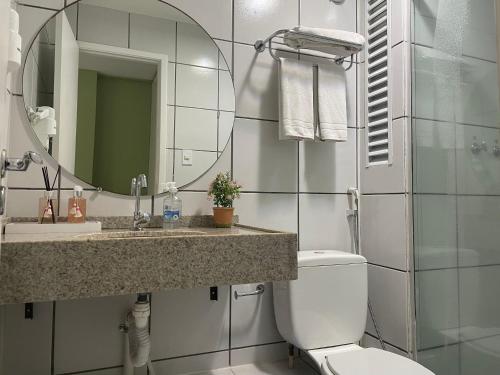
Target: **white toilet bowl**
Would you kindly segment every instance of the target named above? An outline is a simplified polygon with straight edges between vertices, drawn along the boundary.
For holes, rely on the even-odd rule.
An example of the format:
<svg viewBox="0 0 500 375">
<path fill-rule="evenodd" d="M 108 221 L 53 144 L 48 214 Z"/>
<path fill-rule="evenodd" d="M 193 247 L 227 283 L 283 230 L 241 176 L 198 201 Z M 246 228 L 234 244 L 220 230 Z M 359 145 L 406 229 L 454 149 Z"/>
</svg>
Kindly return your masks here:
<svg viewBox="0 0 500 375">
<path fill-rule="evenodd" d="M 367 308 L 367 263 L 365 257 L 338 251 L 300 251 L 298 255 L 298 280 L 274 283 L 274 303 L 277 326 L 281 334 L 287 341 L 305 352 L 314 362 L 323 375 L 433 375 L 433 373 L 414 361 L 396 354 L 373 348 L 363 348 L 357 345 L 365 331 Z"/>
</svg>

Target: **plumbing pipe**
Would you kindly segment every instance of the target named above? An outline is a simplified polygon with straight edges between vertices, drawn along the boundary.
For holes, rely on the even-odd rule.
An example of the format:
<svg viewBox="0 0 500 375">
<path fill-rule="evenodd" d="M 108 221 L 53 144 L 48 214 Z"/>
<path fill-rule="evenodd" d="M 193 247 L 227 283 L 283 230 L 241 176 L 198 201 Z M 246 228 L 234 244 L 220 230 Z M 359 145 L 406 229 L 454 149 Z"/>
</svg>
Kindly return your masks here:
<svg viewBox="0 0 500 375">
<path fill-rule="evenodd" d="M 132 310 L 128 315 L 127 320 L 127 336 L 125 340 L 125 345 L 126 349 L 125 353 L 124 370 L 124 375 L 133 375 L 134 371 L 134 368 L 146 366 L 150 369 L 150 373 L 154 373 L 150 359 L 150 353 L 151 345 L 149 333 L 149 327 L 150 305 L 146 294 L 140 294 Z"/>
</svg>

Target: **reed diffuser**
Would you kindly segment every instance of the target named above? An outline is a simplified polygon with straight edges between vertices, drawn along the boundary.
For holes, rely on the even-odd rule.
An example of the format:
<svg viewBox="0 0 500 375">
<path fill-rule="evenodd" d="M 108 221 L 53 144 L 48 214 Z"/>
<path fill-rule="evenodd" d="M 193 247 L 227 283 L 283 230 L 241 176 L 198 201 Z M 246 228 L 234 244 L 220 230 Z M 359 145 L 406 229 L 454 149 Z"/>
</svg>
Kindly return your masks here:
<svg viewBox="0 0 500 375">
<path fill-rule="evenodd" d="M 39 223 L 43 224 L 46 223 L 50 223 L 54 224 L 57 222 L 58 212 L 58 201 L 57 197 L 54 197 L 54 187 L 59 173 L 59 169 L 51 186 L 48 171 L 48 169 L 45 165 L 42 169 L 42 172 L 45 188 L 44 196 L 39 199 L 39 216 L 38 214 Z"/>
</svg>

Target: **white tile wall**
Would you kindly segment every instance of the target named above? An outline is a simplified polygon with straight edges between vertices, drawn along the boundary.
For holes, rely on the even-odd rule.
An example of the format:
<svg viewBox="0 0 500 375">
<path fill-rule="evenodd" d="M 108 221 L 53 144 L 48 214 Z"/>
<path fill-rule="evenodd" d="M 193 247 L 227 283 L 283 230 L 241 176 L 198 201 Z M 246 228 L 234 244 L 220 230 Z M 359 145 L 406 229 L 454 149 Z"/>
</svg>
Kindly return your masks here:
<svg viewBox="0 0 500 375">
<path fill-rule="evenodd" d="M 130 308 L 135 301 L 135 296 L 119 296 L 113 297 L 57 302 L 55 314 L 54 359 L 54 370 L 56 374 L 119 366 L 123 363 L 124 335 L 118 330 L 118 326 L 123 323 Z"/>
<path fill-rule="evenodd" d="M 219 65 L 219 69 L 227 70 L 232 71 L 232 44 L 231 42 L 215 39 L 216 42 L 221 52 L 220 56 Z"/>
<path fill-rule="evenodd" d="M 271 57 L 267 51 L 263 53 L 257 54 L 253 46 L 234 44 L 234 80 L 236 95 L 236 112 L 238 116 L 274 120 L 278 120 L 278 90 L 277 73 L 278 69 L 277 62 Z"/>
<path fill-rule="evenodd" d="M 338 5 L 332 2 L 308 1 L 301 1 L 300 4 L 301 9 L 300 18 L 301 26 L 327 28 L 332 28 L 356 32 L 356 1 L 347 1 L 340 5 Z"/>
<path fill-rule="evenodd" d="M 278 138 L 278 123 L 266 121 L 241 119 L 235 120 L 233 147 L 238 151 L 234 155 L 234 176 L 243 187 L 243 191 L 276 192 L 295 192 L 297 188 L 297 142 L 291 141 L 280 142 Z"/>
<path fill-rule="evenodd" d="M 232 0 L 212 0 L 209 2 L 201 2 L 198 0 L 170 0 L 167 2 L 188 14 L 194 19 L 214 38 L 226 40 L 232 40 Z"/>
<path fill-rule="evenodd" d="M 410 32 L 410 23 L 409 19 L 410 15 L 410 8 L 411 6 L 409 1 L 390 1 L 391 11 L 391 38 L 392 46 L 398 44 L 403 41 L 408 41 Z"/>
<path fill-rule="evenodd" d="M 175 138 L 175 148 L 190 149 L 210 151 L 217 151 L 217 125 L 218 127 L 217 111 L 208 111 L 195 108 L 186 108 L 180 107 L 176 109 L 176 124 L 182 124 L 182 126 L 176 127 Z"/>
<path fill-rule="evenodd" d="M 182 150 L 167 150 L 169 165 L 167 165 L 168 176 L 180 186 L 183 186 L 191 182 L 201 175 L 203 172 L 208 170 L 217 160 L 217 152 L 195 151 L 192 152 L 192 165 L 182 165 Z M 175 163 L 175 173 L 171 175 L 171 171 L 174 170 L 172 165 L 170 165 L 171 162 Z M 171 156 L 175 152 L 175 158 Z"/>
<path fill-rule="evenodd" d="M 167 55 L 170 61 L 175 61 L 176 51 L 175 52 L 176 38 L 176 26 L 175 22 L 164 19 L 131 13 L 130 16 L 130 48 L 133 49 L 159 53 Z"/>
<path fill-rule="evenodd" d="M 226 112 L 220 111 L 219 114 L 218 145 L 219 151 L 224 151 L 226 147 L 230 144 L 231 136 L 233 129 L 235 117 L 235 112 Z"/>
<path fill-rule="evenodd" d="M 177 290 L 153 293 L 152 300 L 151 332 L 152 348 L 152 360 L 164 359 L 194 354 L 221 351 L 229 349 L 229 312 L 230 296 L 229 287 L 223 286 L 218 289 L 218 301 L 210 301 L 209 288 L 203 288 L 188 290 Z"/>
<path fill-rule="evenodd" d="M 278 29 L 291 28 L 298 25 L 299 19 L 299 1 L 295 0 L 278 0 L 256 1 L 234 0 L 234 38 L 236 42 L 254 44 L 256 40 L 265 38 Z"/>
<path fill-rule="evenodd" d="M 240 199 L 234 203 L 241 223 L 246 225 L 269 228 L 276 230 L 281 230 L 296 233 L 298 229 L 297 217 L 298 209 L 297 203 L 298 199 L 296 194 L 276 194 L 254 193 L 243 193 Z"/>
<path fill-rule="evenodd" d="M 340 194 L 300 194 L 299 201 L 299 214 L 300 250 L 335 250 L 351 252 L 353 248 L 351 241 L 350 230 L 345 212 L 348 208 L 348 196 Z"/>
<path fill-rule="evenodd" d="M 22 43 L 23 57 L 27 52 L 27 48 L 30 46 L 38 31 L 45 22 L 55 14 L 55 11 L 47 9 L 36 8 L 27 6 L 18 5 L 16 9 L 20 16 L 19 27 L 19 32 L 22 38 Z M 22 93 L 21 87 L 22 68 L 17 73 L 13 75 L 12 90 L 13 93 Z"/>
<path fill-rule="evenodd" d="M 232 305 L 231 318 L 231 348 L 238 348 L 278 342 L 283 341 L 277 329 L 274 314 L 273 296 L 272 283 L 264 283 L 265 293 L 257 297 L 241 298 L 236 299 L 234 295 L 235 291 L 239 293 L 246 293 L 254 291 L 258 284 L 236 285 L 232 286 L 231 305 Z"/>
<path fill-rule="evenodd" d="M 0 372 L 4 374 L 17 374 L 21 375 L 42 374 L 50 374 L 51 364 L 52 320 L 52 303 L 38 303 L 34 305 L 34 320 L 24 319 L 25 308 L 24 304 L 3 306 L 3 332 L 2 330 L 3 350 Z"/>
<path fill-rule="evenodd" d="M 408 270 L 409 260 L 407 259 L 409 240 L 407 237 L 408 229 L 407 218 L 407 203 L 408 197 L 400 194 L 395 195 L 363 195 L 361 199 L 360 216 L 360 244 L 361 252 L 367 259 L 371 263 L 401 270 Z"/>
<path fill-rule="evenodd" d="M 229 71 L 219 71 L 219 109 L 227 111 L 235 112 L 235 103 L 234 88 L 232 79 Z"/>
<path fill-rule="evenodd" d="M 288 343 L 276 343 L 278 344 L 273 344 L 254 346 L 245 348 L 235 349 L 231 351 L 231 362 L 232 366 L 238 366 L 251 363 L 272 362 L 285 359 L 288 357 Z"/>
<path fill-rule="evenodd" d="M 35 138 L 35 134 L 27 125 L 27 117 L 22 97 L 13 97 L 11 103 L 11 117 L 9 133 L 9 154 L 15 157 L 21 157 L 28 149 L 39 153 L 44 156 L 44 164 L 49 168 L 49 176 L 53 179 L 57 170 L 57 164 L 53 159 L 46 157 L 47 155 L 40 143 Z M 40 188 L 44 186 L 40 168 L 37 166 L 32 166 L 29 170 L 23 173 L 9 173 L 9 187 Z"/>
<path fill-rule="evenodd" d="M 332 143 L 328 142 L 318 143 L 314 143 L 304 142 L 299 144 L 299 191 L 304 192 L 331 193 L 346 193 L 348 188 L 357 185 L 356 176 L 356 129 L 348 129 L 348 137 L 347 142 L 339 143 Z M 338 166 L 335 168 L 328 169 L 322 167 L 330 164 Z"/>
<path fill-rule="evenodd" d="M 84 4 L 79 5 L 78 30 L 78 39 L 83 41 L 120 47 L 128 48 L 128 37 L 129 17 L 128 13 L 112 9 L 102 7 L 98 7 Z"/>
<path fill-rule="evenodd" d="M 362 339 L 361 342 L 361 346 L 365 348 L 373 348 L 382 349 L 379 341 L 378 338 L 376 338 L 367 334 L 365 334 Z M 390 352 L 406 357 L 408 357 L 408 353 L 392 346 L 384 341 L 387 350 Z"/>
<path fill-rule="evenodd" d="M 408 293 L 409 273 L 390 269 L 373 265 L 368 265 L 368 283 L 369 295 L 377 322 L 382 335 L 386 341 L 403 350 L 408 350 L 408 309 L 409 297 Z M 367 330 L 373 337 L 376 334 L 369 313 L 367 319 Z"/>
<path fill-rule="evenodd" d="M 213 94 L 218 92 L 218 77 L 217 70 L 200 67 L 180 65 L 177 66 L 176 87 L 176 104 L 182 106 L 186 106 L 209 109 L 217 109 L 217 96 Z M 197 90 L 193 91 L 193 87 L 197 87 Z"/>
<path fill-rule="evenodd" d="M 217 69 L 219 64 L 218 57 L 219 52 L 218 48 L 209 36 L 196 25 L 184 23 L 178 23 L 178 39 L 179 45 L 177 53 L 177 61 L 181 63 L 200 66 L 208 67 Z M 199 59 L 201 55 L 203 58 Z"/>
<path fill-rule="evenodd" d="M 229 139 L 229 142 L 223 152 L 219 154 L 219 158 L 207 172 L 201 177 L 191 184 L 187 186 L 187 189 L 192 190 L 198 190 L 207 191 L 208 187 L 211 182 L 219 172 L 223 171 L 223 172 L 231 170 L 231 158 L 232 154 L 231 139 Z"/>
</svg>

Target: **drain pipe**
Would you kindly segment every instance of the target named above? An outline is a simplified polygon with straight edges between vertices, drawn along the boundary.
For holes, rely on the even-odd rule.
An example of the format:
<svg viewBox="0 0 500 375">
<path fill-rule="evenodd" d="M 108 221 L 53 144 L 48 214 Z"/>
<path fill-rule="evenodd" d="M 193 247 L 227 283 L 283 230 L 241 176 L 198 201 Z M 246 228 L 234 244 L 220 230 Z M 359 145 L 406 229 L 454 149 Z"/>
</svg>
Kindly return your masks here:
<svg viewBox="0 0 500 375">
<path fill-rule="evenodd" d="M 150 358 L 151 343 L 149 333 L 149 328 L 150 306 L 147 294 L 139 294 L 133 308 L 128 314 L 126 323 L 120 327 L 122 332 L 126 332 L 125 343 L 124 375 L 134 375 L 134 368 L 147 366 L 151 375 L 155 374 Z"/>
<path fill-rule="evenodd" d="M 354 239 L 353 238 L 355 254 L 360 255 L 359 238 L 360 235 L 359 230 L 359 222 L 358 224 L 359 216 L 359 202 L 360 194 L 358 189 L 353 187 L 348 188 L 348 193 L 351 197 L 352 201 L 352 209 L 347 210 L 347 217 Z M 368 297 L 368 308 L 370 316 L 371 317 L 376 334 L 381 347 L 385 352 L 386 346 L 379 329 L 370 299 Z"/>
</svg>

